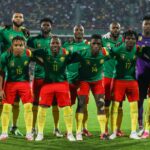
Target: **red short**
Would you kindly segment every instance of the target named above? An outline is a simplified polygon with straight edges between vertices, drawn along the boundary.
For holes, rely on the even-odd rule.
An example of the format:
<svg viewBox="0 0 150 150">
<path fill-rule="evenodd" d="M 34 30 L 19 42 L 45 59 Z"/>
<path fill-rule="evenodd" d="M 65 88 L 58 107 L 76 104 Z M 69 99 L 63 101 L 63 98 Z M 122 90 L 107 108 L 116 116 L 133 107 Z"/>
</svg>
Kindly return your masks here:
<svg viewBox="0 0 150 150">
<path fill-rule="evenodd" d="M 70 96 L 69 90 L 69 86 L 68 82 L 60 82 L 56 83 L 48 83 L 43 85 L 40 92 L 40 99 L 39 104 L 42 105 L 47 106 L 51 106 L 53 101 L 54 97 L 56 97 L 58 106 L 60 107 L 69 106 L 71 105 Z"/>
<path fill-rule="evenodd" d="M 136 80 L 126 81 L 128 80 L 115 80 L 114 83 L 114 99 L 115 101 L 119 101 L 120 102 L 124 100 L 125 96 L 126 95 L 128 99 L 129 102 L 136 101 L 140 100 L 139 99 L 139 91 L 138 84 Z"/>
<path fill-rule="evenodd" d="M 93 94 L 104 94 L 104 88 L 102 82 L 102 80 L 100 80 L 98 81 L 92 82 L 80 81 L 80 86 L 78 90 L 78 95 L 87 95 L 88 97 L 89 94 L 90 88 Z"/>
<path fill-rule="evenodd" d="M 103 82 L 105 93 L 105 100 L 110 100 L 108 101 L 113 100 L 113 88 L 114 78 L 109 78 L 105 77 L 103 78 Z"/>
<path fill-rule="evenodd" d="M 71 99 L 71 105 L 74 105 L 77 97 L 77 91 L 79 87 L 79 81 L 74 82 L 76 83 L 70 83 L 69 86 Z"/>
<path fill-rule="evenodd" d="M 33 82 L 32 86 L 33 94 L 33 103 L 34 105 L 38 105 L 39 103 L 40 91 L 44 83 L 44 79 L 34 79 Z"/>
<path fill-rule="evenodd" d="M 31 103 L 33 102 L 31 90 L 30 83 L 26 81 L 22 82 L 6 82 L 4 90 L 5 92 L 6 97 L 7 98 L 3 99 L 3 104 L 6 103 L 10 104 L 14 104 L 14 102 L 16 98 L 17 94 L 20 97 L 24 105 L 24 103 Z"/>
</svg>

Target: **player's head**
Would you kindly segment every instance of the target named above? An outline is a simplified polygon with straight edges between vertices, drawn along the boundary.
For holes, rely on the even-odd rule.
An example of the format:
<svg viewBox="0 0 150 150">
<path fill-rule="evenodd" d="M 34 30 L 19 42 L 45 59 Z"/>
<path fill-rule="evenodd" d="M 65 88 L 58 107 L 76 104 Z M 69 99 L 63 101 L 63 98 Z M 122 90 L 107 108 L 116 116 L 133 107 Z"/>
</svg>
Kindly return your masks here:
<svg viewBox="0 0 150 150">
<path fill-rule="evenodd" d="M 59 51 L 61 46 L 61 41 L 59 37 L 55 36 L 54 35 L 51 39 L 50 46 L 50 48 L 52 52 L 54 55 L 58 54 Z"/>
<path fill-rule="evenodd" d="M 91 38 L 90 42 L 92 54 L 97 55 L 102 48 L 102 39 L 101 35 L 95 34 L 91 36 Z"/>
<path fill-rule="evenodd" d="M 118 38 L 116 37 L 118 37 L 120 33 L 120 29 L 121 27 L 119 23 L 117 22 L 112 22 L 110 25 L 109 29 L 112 37 Z"/>
<path fill-rule="evenodd" d="M 24 21 L 24 15 L 21 13 L 18 12 L 14 13 L 12 17 L 12 21 L 13 25 L 16 25 L 14 26 L 19 27 L 23 25 Z"/>
<path fill-rule="evenodd" d="M 150 35 L 150 14 L 149 16 L 145 16 L 143 19 L 142 26 L 143 33 L 147 35 Z"/>
<path fill-rule="evenodd" d="M 84 33 L 84 27 L 83 26 L 79 24 L 80 25 L 75 25 L 73 29 L 74 37 L 76 39 L 83 39 Z"/>
<path fill-rule="evenodd" d="M 127 30 L 127 31 L 123 33 L 123 37 L 127 48 L 130 49 L 131 49 L 135 46 L 137 39 L 137 33 L 135 31 L 131 30 Z"/>
<path fill-rule="evenodd" d="M 17 36 L 13 38 L 12 41 L 12 50 L 15 56 L 21 56 L 25 48 L 26 44 L 25 39 L 21 36 Z"/>
<path fill-rule="evenodd" d="M 40 25 L 42 33 L 46 34 L 50 33 L 52 29 L 52 25 L 53 23 L 51 19 L 49 18 L 43 18 L 42 20 L 41 18 Z"/>
</svg>

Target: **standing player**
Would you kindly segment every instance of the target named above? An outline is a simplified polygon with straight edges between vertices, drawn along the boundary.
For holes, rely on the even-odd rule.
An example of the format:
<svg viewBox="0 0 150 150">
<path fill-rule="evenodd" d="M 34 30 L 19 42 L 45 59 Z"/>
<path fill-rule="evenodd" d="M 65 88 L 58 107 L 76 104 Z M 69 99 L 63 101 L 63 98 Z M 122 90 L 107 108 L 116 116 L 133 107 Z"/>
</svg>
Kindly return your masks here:
<svg viewBox="0 0 150 150">
<path fill-rule="evenodd" d="M 113 133 L 110 137 L 110 139 L 115 139 L 117 135 L 117 127 L 116 125 L 117 121 L 117 117 L 118 113 L 119 103 L 124 100 L 125 96 L 126 95 L 130 104 L 131 125 L 131 131 L 130 138 L 135 139 L 141 139 L 138 136 L 136 131 L 138 118 L 138 107 L 139 93 L 138 84 L 135 78 L 135 68 L 137 56 L 138 49 L 136 47 L 136 42 L 137 34 L 133 31 L 129 30 L 124 33 L 124 38 L 125 42 L 121 45 L 120 46 L 115 48 L 115 46 L 112 50 L 113 55 L 116 57 L 117 64 L 116 65 L 116 74 L 114 82 L 114 100 L 112 104 L 111 114 L 112 116 L 112 127 Z"/>
<path fill-rule="evenodd" d="M 32 98 L 30 85 L 29 80 L 29 66 L 30 58 L 29 58 L 26 53 L 30 50 L 25 49 L 26 43 L 24 38 L 19 36 L 17 36 L 12 39 L 12 49 L 11 51 L 7 51 L 2 54 L 0 60 L 0 96 L 3 101 L 3 109 L 1 119 L 2 117 L 2 133 L 0 137 L 0 140 L 4 140 L 8 138 L 8 128 L 10 117 L 10 113 L 16 97 L 17 94 L 21 99 L 24 105 L 24 116 L 26 127 L 26 136 L 27 140 L 33 140 L 33 136 L 31 132 L 32 128 L 33 115 L 32 110 L 32 102 L 33 102 Z M 5 75 L 7 74 L 5 86 L 3 88 L 4 75 Z"/>
<path fill-rule="evenodd" d="M 52 22 L 49 18 L 45 18 L 40 21 L 41 29 L 41 34 L 40 34 L 35 37 L 31 37 L 28 41 L 27 45 L 32 48 L 39 49 L 48 49 L 50 44 L 52 33 L 51 35 L 52 26 Z M 39 96 L 41 88 L 43 84 L 45 75 L 44 68 L 38 64 L 36 64 L 35 67 L 34 75 L 33 88 L 34 101 L 33 104 L 33 131 L 35 134 L 35 127 L 37 118 L 37 114 L 39 101 Z M 57 137 L 61 137 L 63 136 L 59 130 L 59 123 L 58 125 L 59 119 L 59 110 L 57 106 L 56 104 L 56 106 L 52 106 L 52 109 L 54 121 L 55 126 L 54 133 Z"/>
<path fill-rule="evenodd" d="M 113 88 L 113 84 L 115 75 L 115 68 L 116 62 L 114 58 L 109 59 L 111 60 L 105 61 L 104 66 L 104 79 L 103 77 L 105 92 L 105 102 L 106 120 L 106 132 L 108 135 L 108 130 L 109 112 L 110 112 L 109 108 L 113 97 L 112 98 L 113 93 L 112 88 Z M 110 24 L 110 31 L 109 36 L 107 32 L 107 34 L 103 36 L 103 46 L 106 47 L 110 48 L 114 47 L 117 43 L 122 43 L 123 41 L 122 35 L 120 35 L 120 28 L 121 28 L 119 23 L 118 22 L 114 22 Z M 117 127 L 117 136 L 123 136 L 123 132 L 120 129 L 122 121 L 123 114 L 122 103 L 123 102 L 121 102 L 118 109 Z"/>
<path fill-rule="evenodd" d="M 97 35 L 93 35 L 91 38 L 90 44 L 90 48 L 82 51 L 78 52 L 81 56 L 77 58 L 80 58 L 80 62 L 79 75 L 80 85 L 78 91 L 78 101 L 77 112 L 80 113 L 80 117 L 82 114 L 82 118 L 80 119 L 83 119 L 84 108 L 86 104 L 86 100 L 89 95 L 89 94 L 90 88 L 92 92 L 96 103 L 97 109 L 97 116 L 99 124 L 100 124 L 101 134 L 100 138 L 103 139 L 107 139 L 107 135 L 105 134 L 106 118 L 105 112 L 104 95 L 104 88 L 102 82 L 102 74 L 104 61 L 108 56 L 107 57 L 108 53 L 106 50 L 107 49 L 102 48 L 102 41 L 101 36 Z M 82 124 L 78 124 L 77 128 L 76 139 L 78 140 L 82 140 L 81 127 Z"/>
<path fill-rule="evenodd" d="M 43 63 L 44 68 L 45 72 L 44 84 L 43 85 L 40 92 L 40 100 L 39 105 L 37 122 L 38 124 L 38 134 L 35 140 L 39 141 L 43 140 L 44 136 L 43 135 L 43 131 L 45 123 L 47 108 L 51 106 L 52 106 L 52 102 L 55 96 L 59 107 L 63 107 L 64 113 L 64 118 L 67 130 L 67 139 L 70 141 L 75 141 L 75 139 L 72 133 L 72 113 L 70 105 L 71 105 L 70 97 L 69 92 L 69 85 L 67 81 L 66 74 L 66 69 L 68 61 L 69 56 L 70 56 L 67 50 L 62 48 L 61 46 L 61 42 L 59 38 L 55 36 L 56 37 L 52 37 L 50 45 L 50 49 L 38 50 L 33 51 L 33 56 L 37 56 L 42 58 L 44 60 Z"/>
<path fill-rule="evenodd" d="M 84 27 L 81 25 L 76 25 L 73 30 L 74 36 L 74 40 L 70 43 L 65 43 L 63 47 L 67 48 L 68 50 L 75 51 L 81 51 L 89 48 L 89 45 L 88 45 L 86 40 L 82 39 L 84 38 Z M 67 78 L 69 82 L 70 91 L 71 95 L 71 101 L 72 105 L 75 104 L 75 101 L 77 97 L 77 90 L 79 86 L 79 76 L 78 71 L 79 67 L 79 63 L 75 63 L 68 65 L 67 70 Z M 83 127 L 83 132 L 82 130 L 83 135 L 88 136 L 92 136 L 92 134 L 88 131 L 87 126 L 88 117 L 87 102 L 84 110 L 83 123 L 82 121 Z M 80 124 L 81 120 L 80 117 L 81 119 L 80 113 L 76 112 L 76 120 L 77 124 Z"/>
<path fill-rule="evenodd" d="M 27 40 L 29 36 L 29 33 L 27 29 L 26 29 L 22 26 L 24 22 L 24 15 L 21 13 L 16 12 L 16 13 L 13 14 L 12 19 L 12 26 L 6 27 L 0 32 L 0 43 L 2 43 L 2 52 L 3 52 L 9 49 L 12 43 L 12 39 L 16 36 L 21 36 L 25 38 L 25 40 Z M 16 135 L 22 135 L 22 133 L 18 130 L 17 126 L 17 122 L 19 114 L 19 100 L 20 102 L 18 95 L 15 101 L 12 109 L 13 115 L 13 124 L 11 128 L 11 133 L 12 133 Z"/>
<path fill-rule="evenodd" d="M 149 56 L 150 56 L 150 52 L 149 54 L 150 48 L 149 51 L 147 51 L 145 56 L 143 57 L 138 58 L 137 63 L 137 70 L 136 74 L 139 86 L 139 93 L 140 99 L 138 105 L 138 112 L 139 118 L 138 116 L 139 128 L 139 135 L 142 135 L 143 131 L 143 103 L 147 96 L 147 92 L 150 85 L 150 60 L 146 57 Z M 140 46 L 150 47 L 150 16 L 146 16 L 143 18 L 142 29 L 143 30 L 142 34 L 139 35 L 137 44 Z"/>
</svg>

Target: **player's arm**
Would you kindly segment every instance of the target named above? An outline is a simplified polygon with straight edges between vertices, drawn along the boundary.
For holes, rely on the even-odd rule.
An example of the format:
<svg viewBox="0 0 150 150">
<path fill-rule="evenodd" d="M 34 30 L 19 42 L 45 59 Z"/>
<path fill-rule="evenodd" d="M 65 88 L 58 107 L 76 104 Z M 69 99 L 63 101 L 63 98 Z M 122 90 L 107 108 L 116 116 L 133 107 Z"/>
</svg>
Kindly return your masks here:
<svg viewBox="0 0 150 150">
<path fill-rule="evenodd" d="M 4 97 L 5 99 L 5 93 L 3 88 L 4 82 L 5 73 L 6 63 L 7 57 L 6 59 L 5 54 L 2 54 L 0 58 L 0 99 L 1 101 Z"/>
</svg>

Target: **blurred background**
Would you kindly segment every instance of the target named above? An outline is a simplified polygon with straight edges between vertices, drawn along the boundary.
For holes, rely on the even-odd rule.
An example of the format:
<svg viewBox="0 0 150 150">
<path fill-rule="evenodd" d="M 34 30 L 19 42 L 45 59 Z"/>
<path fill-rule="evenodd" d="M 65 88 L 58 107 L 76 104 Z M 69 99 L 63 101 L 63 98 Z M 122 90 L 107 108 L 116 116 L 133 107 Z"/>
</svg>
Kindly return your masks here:
<svg viewBox="0 0 150 150">
<path fill-rule="evenodd" d="M 23 13 L 25 18 L 25 26 L 33 32 L 39 32 L 39 20 L 45 17 L 50 17 L 54 23 L 53 28 L 53 32 L 57 34 L 61 34 L 65 35 L 68 34 L 72 34 L 72 29 L 75 24 L 82 24 L 85 28 L 86 34 L 99 33 L 104 33 L 108 31 L 109 24 L 113 21 L 118 21 L 121 25 L 123 30 L 129 28 L 134 29 L 139 32 L 141 31 L 141 22 L 144 15 L 150 14 L 150 0 L 0 0 L 0 21 L 1 25 L 6 24 L 11 24 L 11 18 L 13 13 L 18 11 Z"/>
</svg>

